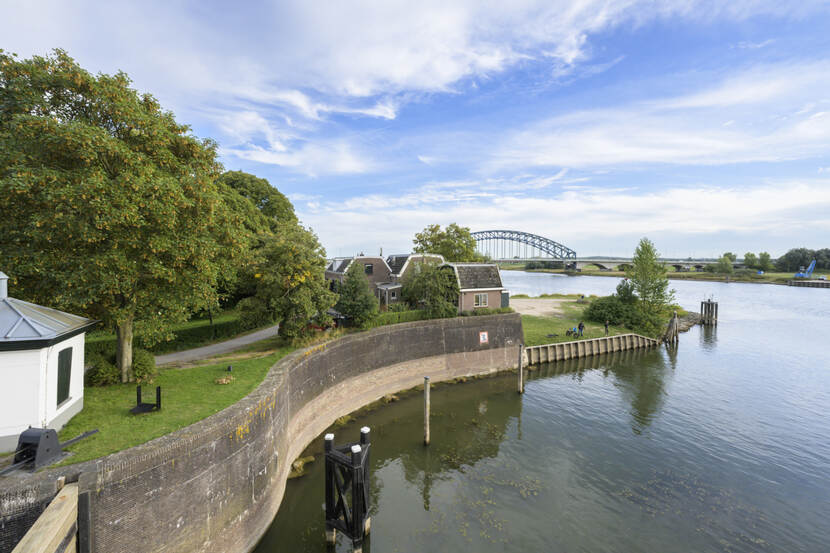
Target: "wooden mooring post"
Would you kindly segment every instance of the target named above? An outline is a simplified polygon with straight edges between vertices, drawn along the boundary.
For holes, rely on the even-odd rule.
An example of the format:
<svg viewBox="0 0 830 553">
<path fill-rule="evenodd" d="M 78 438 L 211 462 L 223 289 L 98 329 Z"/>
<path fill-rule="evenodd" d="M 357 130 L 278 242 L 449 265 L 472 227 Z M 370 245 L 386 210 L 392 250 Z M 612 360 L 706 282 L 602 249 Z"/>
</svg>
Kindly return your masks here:
<svg viewBox="0 0 830 553">
<path fill-rule="evenodd" d="M 523 393 L 523 365 L 524 349 L 524 345 L 520 343 L 519 348 L 518 359 L 518 381 L 517 383 L 518 393 Z"/>
<path fill-rule="evenodd" d="M 430 445 L 430 407 L 431 409 L 430 400 L 430 381 L 429 376 L 425 376 L 424 379 L 424 445 Z"/>
<path fill-rule="evenodd" d="M 718 303 L 711 300 L 706 300 L 701 302 L 700 314 L 701 320 L 701 324 L 708 325 L 717 325 L 718 315 Z"/>
<path fill-rule="evenodd" d="M 349 443 L 338 447 L 334 446 L 334 435 L 330 433 L 325 435 L 325 509 L 326 519 L 325 526 L 327 543 L 333 546 L 336 542 L 336 534 L 338 530 L 352 540 L 354 553 L 361 553 L 364 538 L 369 533 L 371 522 L 369 515 L 370 499 L 369 489 L 370 481 L 370 428 L 362 427 L 359 443 Z"/>
</svg>

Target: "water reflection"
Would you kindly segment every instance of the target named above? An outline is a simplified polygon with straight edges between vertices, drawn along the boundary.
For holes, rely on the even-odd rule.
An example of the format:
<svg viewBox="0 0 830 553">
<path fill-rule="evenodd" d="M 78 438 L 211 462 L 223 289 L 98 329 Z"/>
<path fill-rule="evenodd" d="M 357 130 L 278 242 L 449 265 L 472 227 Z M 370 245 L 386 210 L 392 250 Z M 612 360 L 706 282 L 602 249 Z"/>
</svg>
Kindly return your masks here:
<svg viewBox="0 0 830 553">
<path fill-rule="evenodd" d="M 677 361 L 677 347 L 672 347 L 665 357 L 657 350 L 628 350 L 595 356 L 548 363 L 530 367 L 528 380 L 569 375 L 581 383 L 587 371 L 599 370 L 604 377 L 613 377 L 614 386 L 629 405 L 632 418 L 632 431 L 639 434 L 654 420 L 665 396 L 666 375 L 675 369 Z"/>
<path fill-rule="evenodd" d="M 717 342 L 717 325 L 699 325 L 700 333 L 700 339 L 699 341 L 702 349 L 708 351 L 712 351 L 716 348 Z"/>
<path fill-rule="evenodd" d="M 370 543 L 378 551 L 592 551 L 685 553 L 689 551 L 790 551 L 823 552 L 830 541 L 830 428 L 824 415 L 830 411 L 830 371 L 826 371 L 826 335 L 830 317 L 827 290 L 733 284 L 674 282 L 681 305 L 694 308 L 713 291 L 720 304 L 721 321 L 717 327 L 696 327 L 681 336 L 679 347 L 627 352 L 544 365 L 528 374 L 525 395 L 515 393 L 516 374 L 433 388 L 432 446 L 423 447 L 422 398 L 418 393 L 358 417 L 352 425 L 336 429 L 337 441 L 356 438 L 361 424 L 372 426 L 373 510 Z M 257 551 L 324 551 L 322 438 L 311 453 L 319 457 L 306 477 L 289 482 L 280 512 Z M 555 278 L 539 274 L 517 274 L 507 284 L 516 293 L 568 292 L 611 293 L 616 279 L 595 277 Z M 337 550 L 350 551 L 345 542 Z"/>
</svg>

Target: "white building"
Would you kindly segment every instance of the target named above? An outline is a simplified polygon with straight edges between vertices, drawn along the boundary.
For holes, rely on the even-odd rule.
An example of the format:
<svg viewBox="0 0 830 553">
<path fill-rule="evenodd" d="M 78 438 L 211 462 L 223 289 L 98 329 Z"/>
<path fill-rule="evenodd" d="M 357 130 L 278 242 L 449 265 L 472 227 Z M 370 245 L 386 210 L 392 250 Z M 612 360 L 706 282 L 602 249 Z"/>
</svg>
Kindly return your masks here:
<svg viewBox="0 0 830 553">
<path fill-rule="evenodd" d="M 13 451 L 16 447 L 19 434 L 29 426 L 58 429 L 83 408 L 84 352 L 84 334 L 95 325 L 95 321 L 8 297 L 8 277 L 0 271 L 0 452 Z"/>
</svg>

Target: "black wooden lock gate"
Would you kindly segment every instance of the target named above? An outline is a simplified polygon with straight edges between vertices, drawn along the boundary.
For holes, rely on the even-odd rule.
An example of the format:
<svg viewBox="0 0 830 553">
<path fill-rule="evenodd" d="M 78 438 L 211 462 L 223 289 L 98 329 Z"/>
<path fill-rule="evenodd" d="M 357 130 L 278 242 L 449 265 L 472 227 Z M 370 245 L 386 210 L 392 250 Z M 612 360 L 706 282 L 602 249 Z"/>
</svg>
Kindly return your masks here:
<svg viewBox="0 0 830 553">
<path fill-rule="evenodd" d="M 336 540 L 336 531 L 340 531 L 352 540 L 354 552 L 362 552 L 362 544 L 365 536 L 370 531 L 370 519 L 369 515 L 370 501 L 369 491 L 370 485 L 370 428 L 362 427 L 359 443 L 350 443 L 335 447 L 334 442 L 334 434 L 325 434 L 325 491 L 326 539 L 328 543 L 334 544 Z"/>
</svg>

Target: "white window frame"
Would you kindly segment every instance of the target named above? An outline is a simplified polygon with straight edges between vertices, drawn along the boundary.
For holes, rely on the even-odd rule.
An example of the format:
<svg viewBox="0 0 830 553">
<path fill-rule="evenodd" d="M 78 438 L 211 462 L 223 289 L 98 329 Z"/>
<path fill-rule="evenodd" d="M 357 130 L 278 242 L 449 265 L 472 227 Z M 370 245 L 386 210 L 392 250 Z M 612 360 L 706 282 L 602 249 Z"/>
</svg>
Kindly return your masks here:
<svg viewBox="0 0 830 553">
<path fill-rule="evenodd" d="M 488 307 L 489 296 L 487 292 L 483 293 L 476 293 L 474 296 L 474 308 L 484 308 Z"/>
</svg>

